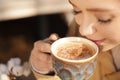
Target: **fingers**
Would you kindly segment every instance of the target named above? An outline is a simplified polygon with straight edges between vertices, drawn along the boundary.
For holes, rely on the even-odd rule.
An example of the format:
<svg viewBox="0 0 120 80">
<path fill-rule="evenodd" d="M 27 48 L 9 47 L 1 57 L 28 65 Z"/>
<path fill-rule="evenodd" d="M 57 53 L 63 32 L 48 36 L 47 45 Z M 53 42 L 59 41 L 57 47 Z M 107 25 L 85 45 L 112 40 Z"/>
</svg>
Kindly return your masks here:
<svg viewBox="0 0 120 80">
<path fill-rule="evenodd" d="M 54 33 L 50 35 L 49 39 L 54 41 L 58 39 L 59 39 L 59 35 L 55 33 Z"/>
<path fill-rule="evenodd" d="M 50 44 L 42 41 L 38 41 L 34 43 L 34 49 L 39 51 L 42 52 L 46 53 L 50 53 Z"/>
<path fill-rule="evenodd" d="M 30 62 L 32 65 L 32 69 L 37 72 L 43 74 L 47 74 L 50 72 L 48 71 L 53 71 L 52 63 L 51 56 L 49 54 L 45 54 L 41 52 L 33 50 L 32 50 L 30 58 Z"/>
<path fill-rule="evenodd" d="M 44 42 L 46 42 L 50 44 L 51 44 L 58 39 L 59 39 L 59 38 L 58 34 L 54 33 L 50 35 L 49 38 L 44 39 Z"/>
<path fill-rule="evenodd" d="M 44 54 L 46 53 L 50 53 L 51 51 L 50 52 L 51 42 L 53 42 L 58 39 L 59 39 L 59 36 L 58 35 L 54 33 L 55 34 L 52 34 L 49 36 L 50 37 L 44 40 L 36 41 L 34 44 L 34 46 L 31 52 L 30 61 L 31 59 L 31 65 L 32 63 L 35 68 L 35 70 L 36 68 L 38 72 L 39 71 L 45 74 L 45 73 L 49 73 L 50 70 L 50 75 L 52 71 L 53 72 L 52 60 L 50 55 L 48 54 Z"/>
<path fill-rule="evenodd" d="M 43 40 L 36 41 L 34 44 L 34 49 L 41 51 L 40 52 L 48 53 L 52 52 L 50 50 L 51 45 L 55 40 L 59 39 L 59 38 L 58 34 L 54 33 L 50 35 L 50 37 Z"/>
</svg>

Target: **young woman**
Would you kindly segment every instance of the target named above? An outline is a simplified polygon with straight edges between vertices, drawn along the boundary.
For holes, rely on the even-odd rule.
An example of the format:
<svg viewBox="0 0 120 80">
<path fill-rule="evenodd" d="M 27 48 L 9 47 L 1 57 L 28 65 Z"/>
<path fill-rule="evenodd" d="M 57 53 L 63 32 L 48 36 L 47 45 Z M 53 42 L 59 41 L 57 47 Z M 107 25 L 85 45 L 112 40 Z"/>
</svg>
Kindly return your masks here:
<svg viewBox="0 0 120 80">
<path fill-rule="evenodd" d="M 69 0 L 70 3 L 73 7 L 75 14 L 75 20 L 78 25 L 78 27 L 75 26 L 73 27 L 69 30 L 69 34 L 72 36 L 77 36 L 76 34 L 80 35 L 94 42 L 99 46 L 101 51 L 100 52 L 98 56 L 97 64 L 96 69 L 93 75 L 90 80 L 120 80 L 120 58 L 120 0 Z M 45 74 L 47 74 L 52 71 L 53 71 L 53 68 L 51 62 L 51 58 L 49 54 L 47 53 L 50 53 L 50 44 L 49 44 L 44 41 L 37 41 L 39 42 L 35 42 L 34 47 L 31 53 L 30 60 L 30 64 L 32 65 L 33 71 L 37 76 L 37 79 L 42 80 L 58 80 L 60 79 L 56 76 L 49 76 Z M 56 40 L 58 38 L 53 35 L 51 36 L 54 36 L 49 38 L 52 39 Z M 79 28 L 79 34 L 78 31 L 77 31 Z"/>
</svg>

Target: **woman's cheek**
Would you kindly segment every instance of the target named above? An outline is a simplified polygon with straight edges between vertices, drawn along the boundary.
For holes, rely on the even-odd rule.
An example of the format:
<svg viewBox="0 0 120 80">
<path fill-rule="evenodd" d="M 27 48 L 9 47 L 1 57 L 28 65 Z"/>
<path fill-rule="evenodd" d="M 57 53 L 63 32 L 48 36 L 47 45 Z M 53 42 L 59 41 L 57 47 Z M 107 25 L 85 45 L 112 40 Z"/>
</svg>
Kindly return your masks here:
<svg viewBox="0 0 120 80">
<path fill-rule="evenodd" d="M 77 17 L 75 17 L 75 20 L 78 25 L 80 25 L 80 19 Z"/>
</svg>

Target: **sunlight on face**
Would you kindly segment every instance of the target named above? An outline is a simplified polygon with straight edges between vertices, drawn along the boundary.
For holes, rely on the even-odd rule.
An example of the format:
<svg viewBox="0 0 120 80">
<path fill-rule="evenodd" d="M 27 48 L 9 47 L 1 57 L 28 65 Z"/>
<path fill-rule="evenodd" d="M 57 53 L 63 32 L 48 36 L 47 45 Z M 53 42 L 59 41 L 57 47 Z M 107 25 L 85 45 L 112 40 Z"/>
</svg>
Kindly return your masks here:
<svg viewBox="0 0 120 80">
<path fill-rule="evenodd" d="M 120 2 L 117 1 L 119 0 L 69 0 L 70 4 L 72 4 L 75 14 L 75 19 L 77 23 L 78 24 L 80 25 L 79 30 L 82 36 L 84 36 L 89 39 L 93 41 L 99 46 L 102 48 L 102 51 L 105 51 L 110 49 L 120 44 L 120 5 L 119 7 L 120 3 Z"/>
</svg>

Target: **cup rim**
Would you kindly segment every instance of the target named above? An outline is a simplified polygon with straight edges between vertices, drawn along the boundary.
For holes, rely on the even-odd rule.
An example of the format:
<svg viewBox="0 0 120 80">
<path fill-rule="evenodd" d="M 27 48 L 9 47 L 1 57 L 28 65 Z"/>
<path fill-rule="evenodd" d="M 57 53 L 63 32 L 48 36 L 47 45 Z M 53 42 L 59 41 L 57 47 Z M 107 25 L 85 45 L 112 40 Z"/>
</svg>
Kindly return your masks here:
<svg viewBox="0 0 120 80">
<path fill-rule="evenodd" d="M 86 62 L 91 60 L 97 56 L 99 51 L 99 48 L 98 47 L 94 42 L 82 37 L 63 37 L 65 38 L 61 38 L 52 43 L 51 48 L 51 54 L 59 59 L 63 61 L 70 62 L 75 62 L 73 63 L 82 62 Z M 74 60 L 72 60 L 63 58 L 56 55 L 55 51 L 55 47 L 58 45 L 68 41 L 74 41 L 74 40 L 86 42 L 87 42 L 91 45 L 93 45 L 93 47 L 94 47 L 96 51 L 94 55 L 88 58 L 77 60 L 72 59 Z M 84 40 L 85 41 L 83 41 L 83 40 Z"/>
</svg>

